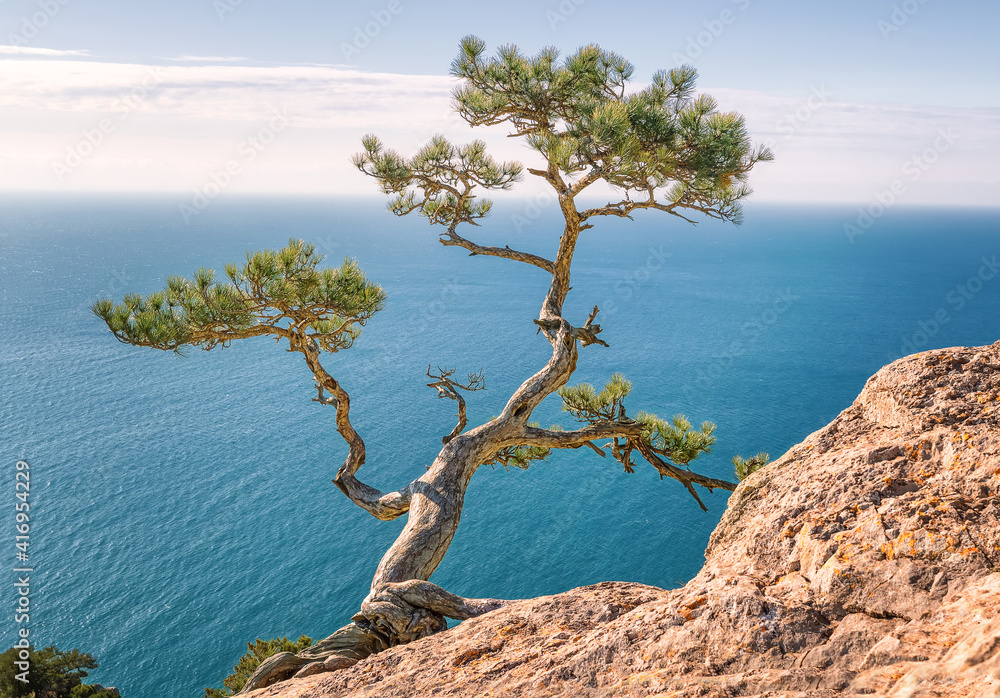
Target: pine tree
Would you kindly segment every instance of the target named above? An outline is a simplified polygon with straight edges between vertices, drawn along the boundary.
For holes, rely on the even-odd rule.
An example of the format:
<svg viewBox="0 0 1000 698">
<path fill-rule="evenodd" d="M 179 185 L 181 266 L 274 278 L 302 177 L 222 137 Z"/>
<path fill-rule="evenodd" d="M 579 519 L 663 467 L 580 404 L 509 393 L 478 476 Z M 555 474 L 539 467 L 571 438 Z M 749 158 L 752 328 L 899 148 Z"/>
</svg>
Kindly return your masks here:
<svg viewBox="0 0 1000 698">
<path fill-rule="evenodd" d="M 382 493 L 356 477 L 365 460 L 365 443 L 350 422 L 350 399 L 346 389 L 321 366 L 321 354 L 348 349 L 367 319 L 382 307 L 384 295 L 351 261 L 336 270 L 318 268 L 320 258 L 307 244 L 294 240 L 284 250 L 251 254 L 244 265 L 227 267 L 228 283 L 216 282 L 211 271 L 199 270 L 191 280 L 171 278 L 164 292 L 96 303 L 94 310 L 122 342 L 176 351 L 192 346 L 212 349 L 238 339 L 266 335 L 287 341 L 290 350 L 302 353 L 318 387 L 317 402 L 334 407 L 337 429 L 348 445 L 348 455 L 333 481 L 356 504 L 383 521 L 407 515 L 407 523 L 378 566 L 370 591 L 351 623 L 315 645 L 295 653 L 281 653 L 264 661 L 241 690 L 260 688 L 295 674 L 342 668 L 373 652 L 446 629 L 445 617 L 463 620 L 503 606 L 505 600 L 460 598 L 429 582 L 458 528 L 467 484 L 482 464 L 526 467 L 557 449 L 587 448 L 633 472 L 638 458 L 652 465 L 662 477 L 676 479 L 705 508 L 695 488 L 733 490 L 736 485 L 690 471 L 690 462 L 712 449 L 714 425 L 706 422 L 696 429 L 681 414 L 668 421 L 650 413 L 625 411 L 632 384 L 616 373 L 599 392 L 588 385 L 568 386 L 581 348 L 603 346 L 597 306 L 580 325 L 563 316 L 578 238 L 607 217 L 631 218 L 638 209 L 658 210 L 694 224 L 693 215 L 740 223 L 751 168 L 773 157 L 767 149 L 751 145 L 742 115 L 720 111 L 711 96 L 695 94 L 696 71 L 687 66 L 656 73 L 647 88 L 628 90 L 634 67 L 620 56 L 591 44 L 562 59 L 552 47 L 528 57 L 513 46 L 502 46 L 494 57 L 486 57 L 484 41 L 466 36 L 450 72 L 462 81 L 453 94 L 456 110 L 471 126 L 507 125 L 539 161 L 537 167 L 493 160 L 482 141 L 456 145 L 438 134 L 414 155 L 405 157 L 369 133 L 352 162 L 389 197 L 389 210 L 399 216 L 416 213 L 441 228 L 441 244 L 530 265 L 551 279 L 534 324 L 552 349 L 551 359 L 514 392 L 499 416 L 467 430 L 464 394 L 484 387 L 481 374 L 458 382 L 453 369 L 428 370 L 429 386 L 459 405 L 459 420 L 424 475 L 395 492 Z M 482 192 L 510 190 L 527 172 L 553 189 L 564 221 L 551 257 L 476 243 L 458 231 L 479 225 L 493 204 Z M 541 428 L 529 418 L 544 398 L 557 393 L 579 428 Z M 580 207 L 583 193 L 600 182 L 618 194 L 604 206 Z"/>
<path fill-rule="evenodd" d="M 114 693 L 82 682 L 89 672 L 99 666 L 97 660 L 91 655 L 76 649 L 64 651 L 52 646 L 37 650 L 32 646 L 27 649 L 27 660 L 22 659 L 25 650 L 13 647 L 0 655 L 0 698 L 75 698 L 80 695 L 86 698 L 110 698 Z M 28 670 L 17 664 L 22 661 L 27 661 Z M 27 678 L 26 682 L 20 678 Z"/>
</svg>

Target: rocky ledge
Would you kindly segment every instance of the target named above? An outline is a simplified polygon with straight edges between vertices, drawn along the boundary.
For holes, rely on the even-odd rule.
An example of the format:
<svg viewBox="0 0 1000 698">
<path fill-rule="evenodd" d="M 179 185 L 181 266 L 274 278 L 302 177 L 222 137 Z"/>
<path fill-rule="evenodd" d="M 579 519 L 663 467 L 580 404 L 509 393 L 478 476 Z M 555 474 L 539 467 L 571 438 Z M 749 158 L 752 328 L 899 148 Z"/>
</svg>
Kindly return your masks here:
<svg viewBox="0 0 1000 698">
<path fill-rule="evenodd" d="M 609 582 L 522 602 L 468 621 L 444 633 L 375 655 L 346 670 L 286 682 L 249 694 L 258 698 L 297 698 L 439 696 L 816 696 L 871 694 L 886 696 L 1000 696 L 1000 345 L 947 349 L 909 356 L 885 367 L 869 380 L 856 402 L 827 426 L 739 485 L 710 541 L 703 570 L 682 588 L 669 591 L 637 584 Z"/>
</svg>

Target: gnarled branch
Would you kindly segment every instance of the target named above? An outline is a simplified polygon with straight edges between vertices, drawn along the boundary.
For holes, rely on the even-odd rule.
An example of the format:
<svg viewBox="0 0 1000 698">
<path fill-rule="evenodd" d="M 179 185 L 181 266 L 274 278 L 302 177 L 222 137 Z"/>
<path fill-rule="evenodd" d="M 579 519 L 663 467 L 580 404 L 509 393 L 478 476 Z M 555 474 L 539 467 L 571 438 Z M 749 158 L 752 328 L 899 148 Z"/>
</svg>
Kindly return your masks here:
<svg viewBox="0 0 1000 698">
<path fill-rule="evenodd" d="M 596 336 L 603 331 L 601 326 L 592 323 L 599 311 L 598 306 L 595 305 L 586 322 L 582 327 L 569 327 L 569 335 L 579 340 L 584 347 L 594 344 L 598 344 L 605 347 L 610 347 L 607 343 Z M 556 319 L 537 319 L 533 320 L 540 330 L 544 330 L 548 333 L 553 332 L 558 329 L 563 321 L 561 317 Z"/>
<path fill-rule="evenodd" d="M 602 331 L 601 325 L 592 324 L 599 311 L 598 306 L 595 305 L 584 326 L 574 330 L 574 334 L 581 342 L 582 346 L 586 347 L 592 344 L 598 344 L 605 347 L 610 347 L 607 343 L 597 337 Z"/>
<path fill-rule="evenodd" d="M 380 520 L 392 520 L 408 512 L 410 505 L 412 492 L 410 484 L 400 490 L 389 493 L 384 493 L 360 481 L 353 475 L 341 469 L 332 482 L 353 502 Z"/>
<path fill-rule="evenodd" d="M 397 518 L 409 510 L 411 495 L 410 487 L 386 494 L 359 481 L 354 475 L 365 462 L 366 452 L 364 441 L 350 422 L 350 398 L 348 393 L 323 367 L 319 360 L 319 346 L 314 340 L 301 334 L 290 334 L 289 339 L 291 350 L 301 352 L 314 376 L 318 392 L 314 401 L 335 407 L 337 430 L 349 446 L 348 456 L 333 480 L 334 484 L 353 502 L 379 519 L 390 520 Z M 330 392 L 330 397 L 324 397 L 324 391 Z"/>
<path fill-rule="evenodd" d="M 577 448 L 595 440 L 608 438 L 631 437 L 638 437 L 642 431 L 642 427 L 639 423 L 632 421 L 621 423 L 610 422 L 594 424 L 578 430 L 568 431 L 560 431 L 543 429 L 532 427 L 525 427 L 521 441 L 522 444 L 550 448 Z"/>
<path fill-rule="evenodd" d="M 300 334 L 293 334 L 289 337 L 290 349 L 302 353 L 308 366 L 313 373 L 319 392 L 318 402 L 335 405 L 337 430 L 349 446 L 349 454 L 340 471 L 353 475 L 364 464 L 366 453 L 364 441 L 354 428 L 350 421 L 350 396 L 342 387 L 323 367 L 319 360 L 320 348 L 316 341 Z M 324 390 L 330 393 L 331 398 L 327 399 L 322 396 Z"/>
<path fill-rule="evenodd" d="M 551 273 L 555 270 L 552 262 L 540 256 L 512 249 L 508 246 L 502 247 L 488 247 L 477 244 L 459 235 L 451 227 L 441 235 L 440 242 L 446 246 L 457 246 L 462 247 L 470 251 L 470 256 L 482 255 L 514 260 L 533 265 Z"/>
</svg>

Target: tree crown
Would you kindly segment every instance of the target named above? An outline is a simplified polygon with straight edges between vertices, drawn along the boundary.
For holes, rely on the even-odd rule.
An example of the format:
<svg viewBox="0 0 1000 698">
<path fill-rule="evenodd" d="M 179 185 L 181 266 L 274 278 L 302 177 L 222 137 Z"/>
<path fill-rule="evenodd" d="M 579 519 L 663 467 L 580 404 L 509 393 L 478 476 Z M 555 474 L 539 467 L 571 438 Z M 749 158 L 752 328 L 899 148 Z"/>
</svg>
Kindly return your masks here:
<svg viewBox="0 0 1000 698">
<path fill-rule="evenodd" d="M 229 264 L 225 267 L 228 282 L 217 281 L 213 269 L 200 268 L 191 279 L 175 276 L 169 277 L 165 289 L 146 295 L 128 294 L 120 304 L 106 298 L 95 302 L 91 308 L 108 326 L 117 339 L 125 343 L 179 352 L 188 345 L 208 349 L 227 345 L 234 339 L 268 334 L 279 337 L 298 336 L 315 340 L 322 349 L 333 352 L 350 347 L 367 321 L 384 306 L 385 295 L 380 286 L 369 281 L 355 262 L 347 258 L 339 268 L 319 267 L 324 257 L 309 244 L 293 239 L 283 249 L 248 252 L 243 265 Z"/>
<path fill-rule="evenodd" d="M 561 61 L 557 50 L 548 46 L 531 58 L 512 45 L 501 46 L 494 58 L 485 57 L 485 42 L 475 36 L 466 36 L 450 71 L 464 81 L 453 93 L 455 109 L 472 126 L 510 123 L 514 135 L 525 137 L 527 144 L 545 158 L 547 168 L 528 172 L 546 179 L 561 194 L 576 195 L 600 179 L 625 195 L 620 202 L 582 212 L 581 221 L 600 215 L 626 216 L 635 208 L 656 208 L 678 215 L 686 208 L 717 218 L 741 222 L 741 201 L 751 193 L 746 176 L 757 162 L 774 159 L 767 147 L 753 147 L 742 116 L 735 112 L 719 112 L 717 102 L 708 95 L 695 96 L 696 71 L 691 65 L 657 72 L 645 88 L 628 92 L 634 67 L 619 55 L 589 44 Z M 488 202 L 473 205 L 472 186 L 477 184 L 487 189 L 508 189 L 520 176 L 519 163 L 497 163 L 486 157 L 482 141 L 456 147 L 439 134 L 410 160 L 384 148 L 374 135 L 363 138 L 364 151 L 355 156 L 355 166 L 378 179 L 384 193 L 396 195 L 388 207 L 399 216 L 418 209 L 434 223 L 472 222 L 489 212 Z"/>
</svg>

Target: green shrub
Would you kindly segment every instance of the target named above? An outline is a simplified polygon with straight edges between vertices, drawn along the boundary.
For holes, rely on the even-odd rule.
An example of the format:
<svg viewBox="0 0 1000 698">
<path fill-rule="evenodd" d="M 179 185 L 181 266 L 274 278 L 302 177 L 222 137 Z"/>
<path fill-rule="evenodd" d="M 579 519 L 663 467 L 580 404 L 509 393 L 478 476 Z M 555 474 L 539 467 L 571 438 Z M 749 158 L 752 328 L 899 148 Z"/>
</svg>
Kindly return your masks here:
<svg viewBox="0 0 1000 698">
<path fill-rule="evenodd" d="M 738 455 L 734 456 L 732 460 L 737 478 L 742 481 L 758 470 L 764 467 L 769 461 L 769 454 L 761 452 L 751 458 L 745 459 Z"/>
<path fill-rule="evenodd" d="M 118 698 L 119 694 L 110 690 L 94 685 L 82 684 L 72 689 L 69 694 L 69 698 Z"/>
<path fill-rule="evenodd" d="M 269 657 L 280 652 L 289 652 L 296 653 L 312 645 L 313 639 L 302 634 L 296 641 L 290 641 L 287 637 L 283 637 L 267 640 L 258 639 L 252 643 L 247 642 L 247 652 L 242 656 L 234 667 L 232 673 L 223 680 L 224 689 L 206 688 L 204 698 L 224 698 L 235 695 L 246 683 L 249 678 L 262 662 Z"/>
<path fill-rule="evenodd" d="M 13 647 L 0 655 L 0 698 L 77 698 L 78 694 L 73 692 L 82 686 L 82 679 L 88 675 L 88 670 L 97 668 L 98 662 L 93 656 L 75 649 L 68 651 L 62 651 L 52 646 L 37 651 L 32 645 L 28 650 L 28 661 L 30 665 L 27 684 L 15 678 L 22 670 L 14 664 L 18 660 L 20 649 Z M 79 694 L 86 698 L 90 698 L 91 694 Z M 102 698 L 113 694 L 98 695 Z"/>
</svg>

